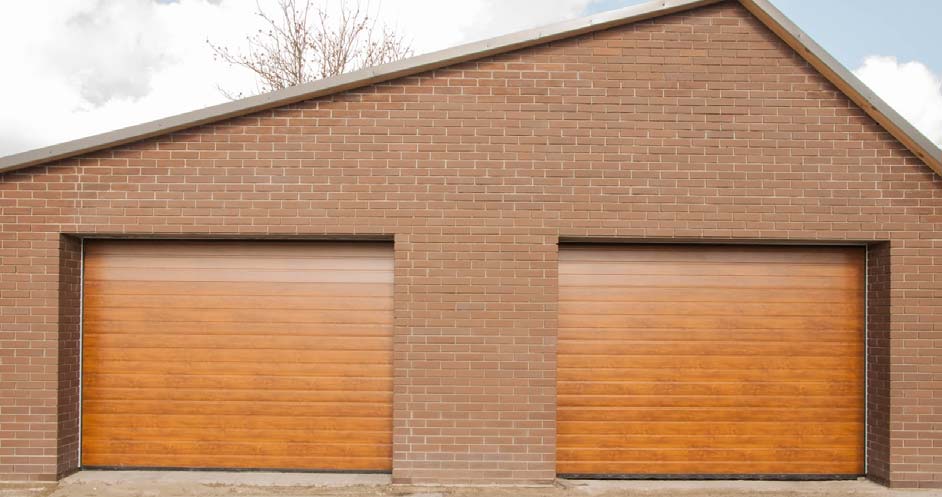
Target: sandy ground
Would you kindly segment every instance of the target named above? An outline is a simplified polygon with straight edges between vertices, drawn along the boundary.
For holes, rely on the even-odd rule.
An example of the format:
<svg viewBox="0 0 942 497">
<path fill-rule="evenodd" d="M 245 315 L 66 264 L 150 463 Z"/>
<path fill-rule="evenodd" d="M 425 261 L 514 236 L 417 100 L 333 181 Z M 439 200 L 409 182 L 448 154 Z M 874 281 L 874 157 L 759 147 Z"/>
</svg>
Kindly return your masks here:
<svg viewBox="0 0 942 497">
<path fill-rule="evenodd" d="M 628 496 L 651 497 L 942 497 L 942 491 L 890 490 L 867 481 L 806 482 L 666 481 L 605 481 L 561 480 L 554 485 L 542 487 L 446 487 L 389 485 L 387 475 L 329 475 L 258 473 L 170 472 L 121 472 L 85 471 L 67 478 L 56 484 L 0 484 L 0 497 L 300 497 L 305 496 L 332 497 L 605 497 Z"/>
</svg>

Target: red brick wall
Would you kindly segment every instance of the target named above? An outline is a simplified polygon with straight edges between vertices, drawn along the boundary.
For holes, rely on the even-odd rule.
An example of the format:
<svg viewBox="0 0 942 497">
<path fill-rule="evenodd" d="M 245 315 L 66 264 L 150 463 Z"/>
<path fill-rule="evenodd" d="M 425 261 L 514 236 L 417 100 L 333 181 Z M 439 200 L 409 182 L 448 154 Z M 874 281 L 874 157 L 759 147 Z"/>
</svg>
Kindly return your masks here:
<svg viewBox="0 0 942 497">
<path fill-rule="evenodd" d="M 138 236 L 394 236 L 396 243 L 396 295 L 394 477 L 398 482 L 544 482 L 554 477 L 556 281 L 557 239 L 764 241 L 772 242 L 873 241 L 870 275 L 870 382 L 869 472 L 875 479 L 899 486 L 942 487 L 942 386 L 937 379 L 942 353 L 942 181 L 738 5 L 727 3 L 489 58 L 133 144 L 0 177 L 0 372 L 0 479 L 51 479 L 75 465 L 74 324 L 74 243 L 60 234 Z"/>
<path fill-rule="evenodd" d="M 59 241 L 58 301 L 59 309 L 58 352 L 57 449 L 57 474 L 60 478 L 78 469 L 79 436 L 80 374 L 80 356 L 81 284 L 82 242 L 79 238 L 62 235 Z"/>
<path fill-rule="evenodd" d="M 0 418 L 0 480 L 46 480 L 55 478 L 57 466 L 58 343 L 58 271 L 59 235 L 42 232 L 48 226 L 30 224 L 30 220 L 42 218 L 29 215 L 33 208 L 44 210 L 48 197 L 33 185 L 5 176 L 0 184 L 0 302 Z"/>
<path fill-rule="evenodd" d="M 890 484 L 890 446 L 891 442 L 890 425 L 890 373 L 891 351 L 890 335 L 891 317 L 891 278 L 890 243 L 875 243 L 868 246 L 867 259 L 867 356 L 866 360 L 867 376 L 867 414 L 866 453 L 868 477 L 873 480 L 885 484 Z"/>
</svg>

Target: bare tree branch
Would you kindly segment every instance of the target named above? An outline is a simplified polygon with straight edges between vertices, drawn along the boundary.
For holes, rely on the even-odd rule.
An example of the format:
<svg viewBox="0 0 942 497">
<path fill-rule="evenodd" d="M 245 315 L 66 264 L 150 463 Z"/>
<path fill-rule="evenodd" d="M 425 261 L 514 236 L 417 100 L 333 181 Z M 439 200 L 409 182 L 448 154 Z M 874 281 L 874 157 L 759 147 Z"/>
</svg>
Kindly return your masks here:
<svg viewBox="0 0 942 497">
<path fill-rule="evenodd" d="M 339 3 L 335 9 L 313 0 L 276 0 L 276 13 L 267 12 L 256 0 L 256 14 L 266 27 L 245 37 L 249 50 L 242 52 L 207 41 L 217 60 L 252 71 L 257 77 L 256 92 L 261 93 L 280 89 L 362 68 L 402 59 L 412 54 L 412 49 L 404 36 L 385 24 L 378 23 L 368 3 L 365 7 L 357 0 L 332 0 Z M 242 93 L 228 91 L 220 87 L 220 91 L 229 99 L 243 98 Z"/>
</svg>

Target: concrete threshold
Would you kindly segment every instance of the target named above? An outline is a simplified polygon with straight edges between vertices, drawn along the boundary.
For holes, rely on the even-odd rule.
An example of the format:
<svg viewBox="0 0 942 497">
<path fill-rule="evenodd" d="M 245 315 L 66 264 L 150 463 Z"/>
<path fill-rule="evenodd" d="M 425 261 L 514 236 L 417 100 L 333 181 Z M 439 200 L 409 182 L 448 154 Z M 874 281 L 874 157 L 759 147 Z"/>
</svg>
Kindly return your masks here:
<svg viewBox="0 0 942 497">
<path fill-rule="evenodd" d="M 0 496 L 49 497 L 213 497 L 220 496 L 283 497 L 319 496 L 329 497 L 646 497 L 942 497 L 941 490 L 893 490 L 863 479 L 846 481 L 699 481 L 559 480 L 553 485 L 541 487 L 517 486 L 477 486 L 391 485 L 389 474 L 241 472 L 207 471 L 121 471 L 89 470 L 71 475 L 46 491 L 35 487 L 36 492 L 5 493 L 0 484 Z"/>
<path fill-rule="evenodd" d="M 559 480 L 562 485 L 571 489 L 577 495 L 599 496 L 603 495 L 648 496 L 728 496 L 733 497 L 760 496 L 773 497 L 782 496 L 795 497 L 828 496 L 881 497 L 917 497 L 942 496 L 942 490 L 903 490 L 891 489 L 862 478 L 855 480 L 817 481 L 764 481 L 742 480 Z"/>
</svg>

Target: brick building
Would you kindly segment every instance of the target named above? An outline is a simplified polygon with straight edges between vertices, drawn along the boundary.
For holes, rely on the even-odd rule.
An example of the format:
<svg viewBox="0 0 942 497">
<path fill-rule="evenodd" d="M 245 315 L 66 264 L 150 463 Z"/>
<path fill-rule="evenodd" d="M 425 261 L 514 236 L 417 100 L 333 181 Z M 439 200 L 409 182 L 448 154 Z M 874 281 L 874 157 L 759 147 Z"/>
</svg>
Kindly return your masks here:
<svg viewBox="0 0 942 497">
<path fill-rule="evenodd" d="M 0 476 L 7 480 L 51 480 L 85 467 L 233 468 L 391 471 L 396 482 L 548 482 L 559 474 L 613 477 L 866 477 L 896 487 L 942 487 L 942 202 L 942 154 L 764 0 L 684 0 L 655 3 L 443 51 L 0 160 Z"/>
</svg>

